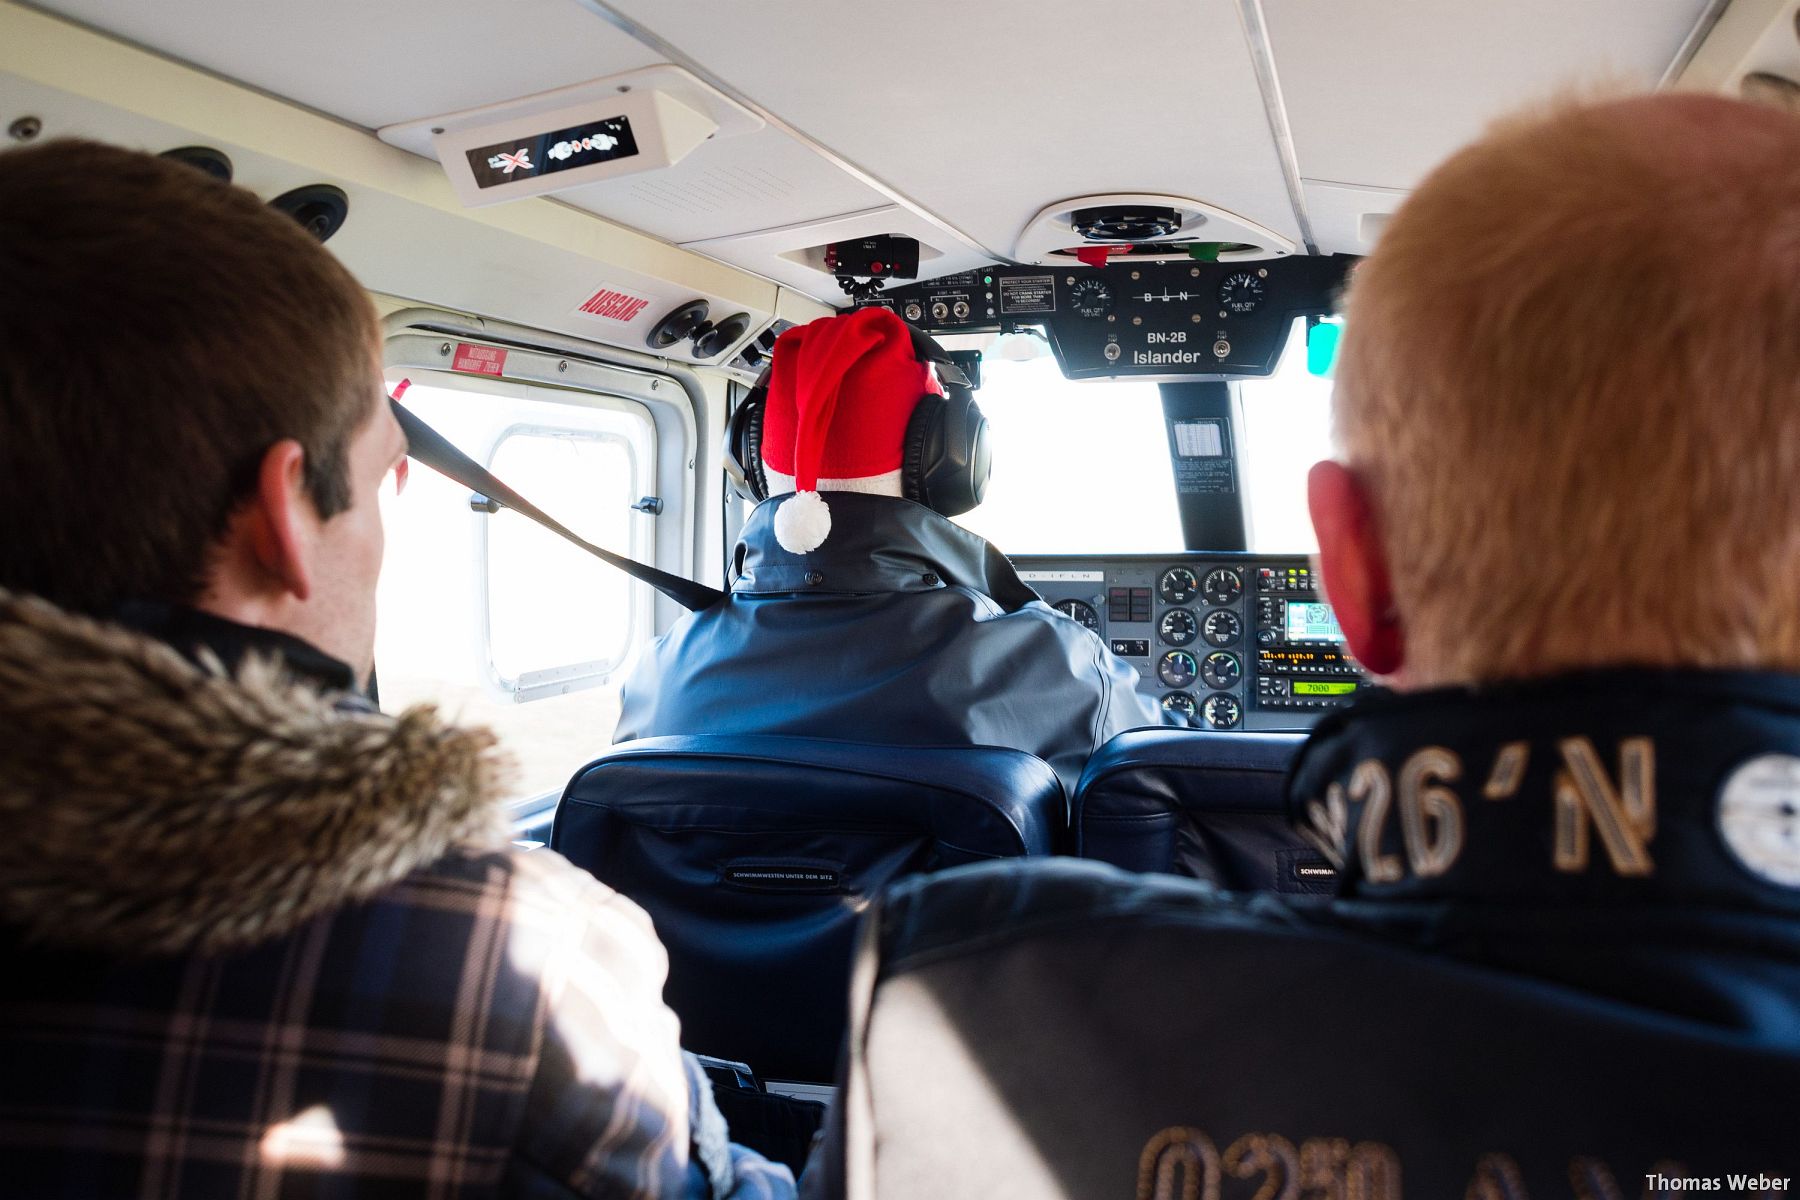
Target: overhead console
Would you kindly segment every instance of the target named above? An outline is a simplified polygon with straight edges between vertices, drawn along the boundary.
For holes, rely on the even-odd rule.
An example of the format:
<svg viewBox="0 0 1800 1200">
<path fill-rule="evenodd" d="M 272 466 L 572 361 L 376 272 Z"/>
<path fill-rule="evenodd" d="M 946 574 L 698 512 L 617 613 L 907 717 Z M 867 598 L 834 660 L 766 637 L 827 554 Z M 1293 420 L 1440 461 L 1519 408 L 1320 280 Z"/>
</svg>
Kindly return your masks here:
<svg viewBox="0 0 1800 1200">
<path fill-rule="evenodd" d="M 1115 261 L 1105 266 L 995 266 L 888 289 L 857 301 L 856 307 L 883 305 L 928 333 L 1005 332 L 1034 328 L 1043 330 L 1066 379 L 1267 376 L 1274 371 L 1294 318 L 1332 313 L 1354 256 L 1322 257 L 1295 256 L 1244 262 Z"/>
<path fill-rule="evenodd" d="M 1207 729 L 1263 731 L 1306 730 L 1326 711 L 1346 705 L 1366 684 L 1360 671 L 1346 655 L 1338 627 L 1304 557 L 1215 552 L 1119 556 L 1013 556 L 1019 574 L 1058 611 L 1100 634 L 1112 653 L 1135 668 L 1142 693 Z"/>
</svg>

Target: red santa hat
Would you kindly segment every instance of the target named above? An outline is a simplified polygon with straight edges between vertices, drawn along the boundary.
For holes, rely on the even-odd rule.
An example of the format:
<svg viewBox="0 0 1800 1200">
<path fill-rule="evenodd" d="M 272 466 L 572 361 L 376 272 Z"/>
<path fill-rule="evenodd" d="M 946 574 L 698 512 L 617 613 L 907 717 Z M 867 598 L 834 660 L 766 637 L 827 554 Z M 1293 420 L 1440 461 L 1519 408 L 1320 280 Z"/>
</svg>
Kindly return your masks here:
<svg viewBox="0 0 1800 1200">
<path fill-rule="evenodd" d="M 900 496 L 905 434 L 914 409 L 925 393 L 941 391 L 928 364 L 917 359 L 909 329 L 894 312 L 873 306 L 790 329 L 776 341 L 761 435 L 762 457 L 771 495 L 794 492 L 775 512 L 774 530 L 779 543 L 791 553 L 806 554 L 821 545 L 830 531 L 830 511 L 820 491 L 852 491 Z"/>
</svg>

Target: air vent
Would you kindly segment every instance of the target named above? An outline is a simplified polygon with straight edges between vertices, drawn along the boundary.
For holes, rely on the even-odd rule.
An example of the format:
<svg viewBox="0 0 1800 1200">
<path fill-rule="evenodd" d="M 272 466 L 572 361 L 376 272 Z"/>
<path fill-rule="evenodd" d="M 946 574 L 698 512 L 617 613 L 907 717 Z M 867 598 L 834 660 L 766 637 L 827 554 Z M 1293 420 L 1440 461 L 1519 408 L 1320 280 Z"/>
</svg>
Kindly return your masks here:
<svg viewBox="0 0 1800 1200">
<path fill-rule="evenodd" d="M 312 184 L 290 190 L 270 201 L 271 207 L 287 214 L 321 242 L 326 241 L 341 228 L 347 218 L 349 207 L 348 197 L 342 189 L 328 184 Z"/>
<path fill-rule="evenodd" d="M 1045 208 L 1028 223 L 1018 240 L 1014 255 L 1018 261 L 1051 265 L 1096 257 L 1096 246 L 1109 248 L 1097 252 L 1110 259 L 1128 258 L 1134 261 L 1179 261 L 1194 258 L 1221 261 L 1265 259 L 1293 254 L 1297 248 L 1293 241 L 1260 225 L 1200 201 L 1164 195 L 1114 194 L 1071 198 Z"/>
<path fill-rule="evenodd" d="M 184 146 L 161 152 L 160 157 L 185 163 L 222 182 L 229 183 L 233 176 L 233 165 L 228 155 L 215 148 L 203 146 Z"/>
<path fill-rule="evenodd" d="M 1740 93 L 1746 100 L 1800 114 L 1800 82 L 1772 72 L 1759 71 L 1747 74 L 1740 83 Z"/>
</svg>

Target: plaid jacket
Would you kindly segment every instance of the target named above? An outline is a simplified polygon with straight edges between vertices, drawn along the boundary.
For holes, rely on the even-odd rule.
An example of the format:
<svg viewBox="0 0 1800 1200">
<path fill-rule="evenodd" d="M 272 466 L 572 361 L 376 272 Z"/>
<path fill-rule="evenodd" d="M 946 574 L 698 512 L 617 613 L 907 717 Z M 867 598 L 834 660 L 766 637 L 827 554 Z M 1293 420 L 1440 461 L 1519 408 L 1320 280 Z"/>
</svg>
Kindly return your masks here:
<svg viewBox="0 0 1800 1200">
<path fill-rule="evenodd" d="M 227 671 L 203 653 L 200 666 L 158 642 L 0 594 L 0 915 L 0 1197 L 575 1196 L 659 1197 L 732 1190 L 732 1162 L 721 1144 L 694 1161 L 690 1131 L 717 1122 L 707 1091 L 694 1091 L 678 1047 L 677 1020 L 659 998 L 667 960 L 643 911 L 552 854 L 508 851 L 491 802 L 491 738 L 445 726 L 424 709 L 393 718 L 346 707 L 251 655 Z M 739 1194 L 792 1191 L 781 1168 L 764 1174 L 748 1163 Z"/>
</svg>

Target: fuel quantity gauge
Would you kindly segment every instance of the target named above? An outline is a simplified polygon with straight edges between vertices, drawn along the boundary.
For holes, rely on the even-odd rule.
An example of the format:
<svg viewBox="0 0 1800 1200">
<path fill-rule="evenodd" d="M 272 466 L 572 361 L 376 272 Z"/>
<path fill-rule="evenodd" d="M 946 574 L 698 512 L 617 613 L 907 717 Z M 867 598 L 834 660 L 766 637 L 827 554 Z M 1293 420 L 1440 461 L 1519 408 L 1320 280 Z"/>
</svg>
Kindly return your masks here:
<svg viewBox="0 0 1800 1200">
<path fill-rule="evenodd" d="M 1113 309 L 1115 298 L 1111 288 L 1102 280 L 1095 278 L 1086 278 L 1072 285 L 1069 294 L 1070 304 L 1076 314 L 1084 318 L 1095 319 L 1108 315 Z"/>
<path fill-rule="evenodd" d="M 1250 315 L 1259 309 L 1264 300 L 1265 284 L 1257 274 L 1247 271 L 1239 271 L 1228 276 L 1221 283 L 1219 293 L 1219 303 L 1223 312 L 1235 316 Z"/>
</svg>

